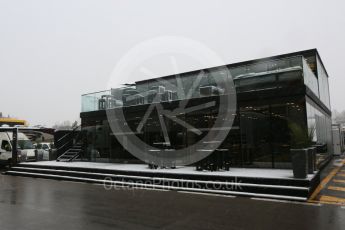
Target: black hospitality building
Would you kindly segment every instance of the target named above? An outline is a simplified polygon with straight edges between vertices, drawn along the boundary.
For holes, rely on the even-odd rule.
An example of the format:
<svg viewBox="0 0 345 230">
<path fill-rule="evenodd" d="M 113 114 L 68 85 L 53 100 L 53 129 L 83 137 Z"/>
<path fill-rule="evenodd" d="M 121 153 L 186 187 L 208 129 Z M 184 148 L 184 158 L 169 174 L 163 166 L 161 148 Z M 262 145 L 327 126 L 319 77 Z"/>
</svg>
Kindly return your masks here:
<svg viewBox="0 0 345 230">
<path fill-rule="evenodd" d="M 323 151 L 318 152 L 317 162 L 321 163 L 327 160 L 332 154 L 331 114 L 328 79 L 327 72 L 316 49 L 297 52 L 222 66 L 230 72 L 234 83 L 237 99 L 237 107 L 231 129 L 224 141 L 217 148 L 231 163 L 231 167 L 284 168 L 291 168 L 291 156 L 290 149 L 294 148 L 294 144 L 301 135 L 320 145 L 326 146 Z M 153 79 L 137 82 L 122 88 L 82 95 L 82 111 L 80 115 L 82 123 L 82 131 L 85 135 L 85 149 L 83 157 L 91 161 L 108 162 L 142 162 L 127 151 L 114 135 L 109 125 L 106 110 L 112 110 L 121 109 L 125 115 L 125 122 L 133 131 L 132 135 L 136 135 L 149 146 L 165 149 L 183 149 L 201 140 L 199 136 L 180 124 L 167 119 L 163 119 L 170 142 L 168 148 L 161 123 L 158 113 L 152 112 L 140 132 L 135 132 L 149 106 L 153 103 L 159 103 L 165 108 L 173 110 L 178 102 L 186 99 L 169 86 L 178 86 L 176 75 L 163 77 L 163 81 Z M 193 86 L 201 71 L 204 73 L 189 101 L 188 106 L 207 103 L 214 99 L 218 100 L 228 92 L 216 83 L 217 79 L 224 77 L 224 73 L 218 67 L 178 74 L 185 93 Z M 203 133 L 208 133 L 219 113 L 216 108 L 210 107 L 201 110 L 182 114 L 178 117 L 194 127 L 198 128 Z M 125 139 L 127 133 L 122 133 Z"/>
</svg>

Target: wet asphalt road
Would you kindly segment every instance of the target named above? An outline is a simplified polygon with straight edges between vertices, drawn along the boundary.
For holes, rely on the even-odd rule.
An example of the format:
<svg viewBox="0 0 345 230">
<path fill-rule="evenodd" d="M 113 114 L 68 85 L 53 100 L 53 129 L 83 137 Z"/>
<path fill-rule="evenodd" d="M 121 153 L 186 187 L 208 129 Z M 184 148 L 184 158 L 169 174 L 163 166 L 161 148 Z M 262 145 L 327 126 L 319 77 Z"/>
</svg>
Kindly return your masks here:
<svg viewBox="0 0 345 230">
<path fill-rule="evenodd" d="M 322 189 L 317 194 L 313 200 L 323 203 L 340 203 L 345 205 L 345 158 L 343 157 L 339 158 L 339 157 L 333 160 L 326 168 L 326 169 L 322 171 L 321 177 L 322 181 Z"/>
<path fill-rule="evenodd" d="M 18 177 L 0 175 L 0 230 L 15 229 L 107 229 L 131 229 L 135 230 L 144 229 L 343 229 L 345 225 L 345 208 L 333 205 L 324 205 L 320 206 L 307 204 L 257 200 L 241 197 L 234 198 L 183 193 L 168 191 L 114 189 L 107 191 L 100 185 Z"/>
</svg>

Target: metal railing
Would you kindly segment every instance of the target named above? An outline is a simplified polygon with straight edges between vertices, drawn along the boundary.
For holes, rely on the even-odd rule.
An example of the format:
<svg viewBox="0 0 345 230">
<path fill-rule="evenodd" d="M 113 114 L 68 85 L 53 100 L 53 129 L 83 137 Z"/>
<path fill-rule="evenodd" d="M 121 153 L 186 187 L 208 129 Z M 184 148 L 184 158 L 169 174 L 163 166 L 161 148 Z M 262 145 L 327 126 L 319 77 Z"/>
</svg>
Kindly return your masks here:
<svg viewBox="0 0 345 230">
<path fill-rule="evenodd" d="M 81 126 L 82 125 L 77 125 L 70 131 L 72 132 L 67 133 L 60 138 L 56 141 L 55 145 L 57 149 L 57 153 L 59 153 L 67 151 L 69 149 L 66 147 L 70 147 L 78 141 L 79 141 L 81 136 L 81 132 L 79 132 L 76 136 L 76 132 Z M 59 144 L 62 143 L 62 145 Z"/>
</svg>

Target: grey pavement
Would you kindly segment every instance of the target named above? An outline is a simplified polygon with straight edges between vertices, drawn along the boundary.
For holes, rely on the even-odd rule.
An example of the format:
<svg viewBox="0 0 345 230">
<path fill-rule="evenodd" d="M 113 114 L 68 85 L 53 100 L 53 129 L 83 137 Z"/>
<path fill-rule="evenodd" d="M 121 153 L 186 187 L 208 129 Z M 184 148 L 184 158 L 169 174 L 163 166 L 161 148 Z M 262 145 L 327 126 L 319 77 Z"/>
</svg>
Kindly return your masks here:
<svg viewBox="0 0 345 230">
<path fill-rule="evenodd" d="M 345 223 L 345 210 L 342 206 L 332 205 L 317 205 L 301 203 L 260 200 L 255 200 L 245 197 L 227 197 L 182 193 L 174 191 L 167 191 L 119 189 L 107 190 L 101 185 L 19 177 L 0 175 L 0 230 L 15 229 L 102 229 L 226 229 L 344 229 Z"/>
</svg>

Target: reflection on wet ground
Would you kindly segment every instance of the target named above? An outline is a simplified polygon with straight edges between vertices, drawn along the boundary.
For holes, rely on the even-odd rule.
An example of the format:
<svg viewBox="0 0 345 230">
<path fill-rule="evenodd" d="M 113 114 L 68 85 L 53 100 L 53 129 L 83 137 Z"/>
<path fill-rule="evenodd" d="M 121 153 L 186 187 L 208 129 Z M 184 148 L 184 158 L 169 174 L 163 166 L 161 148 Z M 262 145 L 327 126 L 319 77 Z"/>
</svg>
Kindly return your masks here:
<svg viewBox="0 0 345 230">
<path fill-rule="evenodd" d="M 345 205 L 345 160 L 343 157 L 339 157 L 332 160 L 332 161 L 323 171 L 321 179 L 321 183 L 309 200 L 309 202 L 326 204 L 341 205 Z"/>
<path fill-rule="evenodd" d="M 107 190 L 100 185 L 18 177 L 0 175 L 0 219 L 1 229 L 91 229 L 224 229 L 278 229 L 328 229 L 341 229 L 345 224 L 345 209 L 341 206 L 324 204 L 304 203 L 258 199 L 253 199 L 242 197 L 230 197 L 184 193 L 172 191 L 138 190 L 123 188 Z M 341 180 L 341 176 L 336 176 L 336 180 Z M 341 191 L 329 189 L 335 192 Z"/>
</svg>

